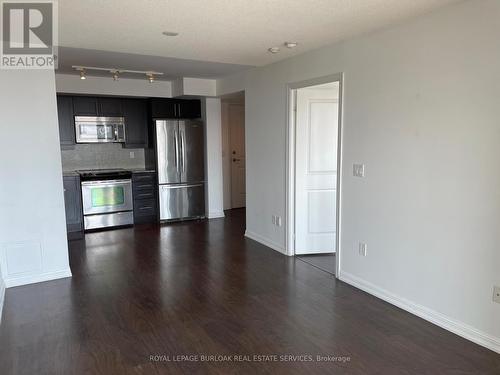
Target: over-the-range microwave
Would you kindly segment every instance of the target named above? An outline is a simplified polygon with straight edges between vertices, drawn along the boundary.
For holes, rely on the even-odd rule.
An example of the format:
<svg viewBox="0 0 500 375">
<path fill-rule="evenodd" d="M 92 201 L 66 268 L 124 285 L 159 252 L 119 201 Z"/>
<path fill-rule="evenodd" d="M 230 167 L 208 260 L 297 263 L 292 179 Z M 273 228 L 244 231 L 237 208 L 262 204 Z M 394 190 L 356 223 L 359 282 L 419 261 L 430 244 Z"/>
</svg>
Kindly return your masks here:
<svg viewBox="0 0 500 375">
<path fill-rule="evenodd" d="M 75 116 L 76 143 L 122 143 L 126 141 L 125 128 L 125 121 L 123 117 L 106 117 L 84 116 Z"/>
</svg>

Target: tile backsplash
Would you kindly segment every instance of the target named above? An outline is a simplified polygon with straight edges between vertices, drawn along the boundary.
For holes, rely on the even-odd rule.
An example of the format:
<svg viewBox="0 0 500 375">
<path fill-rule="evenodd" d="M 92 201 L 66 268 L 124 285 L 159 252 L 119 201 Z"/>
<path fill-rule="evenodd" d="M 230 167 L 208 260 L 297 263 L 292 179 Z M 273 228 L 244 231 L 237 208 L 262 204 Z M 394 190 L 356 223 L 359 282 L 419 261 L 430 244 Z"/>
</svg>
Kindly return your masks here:
<svg viewBox="0 0 500 375">
<path fill-rule="evenodd" d="M 143 149 L 126 149 L 122 148 L 121 144 L 115 143 L 109 143 L 105 144 L 76 144 L 74 150 L 62 150 L 62 163 L 63 171 L 70 171 L 82 169 L 97 169 L 120 168 L 136 169 L 145 167 L 145 158 Z M 131 153 L 135 156 L 131 159 Z"/>
</svg>

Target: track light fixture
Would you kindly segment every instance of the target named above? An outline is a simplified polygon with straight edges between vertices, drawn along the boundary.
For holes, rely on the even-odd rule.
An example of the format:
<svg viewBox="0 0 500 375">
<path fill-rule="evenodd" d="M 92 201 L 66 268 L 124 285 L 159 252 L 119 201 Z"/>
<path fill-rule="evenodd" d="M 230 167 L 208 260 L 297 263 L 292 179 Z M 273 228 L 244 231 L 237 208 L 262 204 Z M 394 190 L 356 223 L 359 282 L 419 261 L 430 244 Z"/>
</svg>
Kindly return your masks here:
<svg viewBox="0 0 500 375">
<path fill-rule="evenodd" d="M 165 74 L 161 72 L 149 71 L 139 71 L 123 69 L 113 68 L 90 67 L 86 66 L 72 66 L 73 69 L 80 73 L 80 79 L 85 80 L 87 71 L 94 71 L 109 72 L 111 75 L 114 81 L 118 81 L 121 74 L 136 75 L 140 75 L 144 76 L 145 75 L 149 82 L 152 83 L 159 77 Z"/>
</svg>

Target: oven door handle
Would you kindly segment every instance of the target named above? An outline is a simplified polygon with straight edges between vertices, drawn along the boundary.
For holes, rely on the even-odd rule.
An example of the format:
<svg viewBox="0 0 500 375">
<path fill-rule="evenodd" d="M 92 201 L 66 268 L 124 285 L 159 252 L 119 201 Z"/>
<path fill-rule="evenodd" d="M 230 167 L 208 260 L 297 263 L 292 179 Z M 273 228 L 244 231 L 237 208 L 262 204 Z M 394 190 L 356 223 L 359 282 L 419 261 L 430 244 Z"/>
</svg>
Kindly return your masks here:
<svg viewBox="0 0 500 375">
<path fill-rule="evenodd" d="M 99 185 L 107 185 L 126 184 L 131 184 L 131 180 L 129 179 L 124 179 L 120 180 L 110 180 L 90 181 L 85 181 L 81 182 L 82 186 Z"/>
</svg>

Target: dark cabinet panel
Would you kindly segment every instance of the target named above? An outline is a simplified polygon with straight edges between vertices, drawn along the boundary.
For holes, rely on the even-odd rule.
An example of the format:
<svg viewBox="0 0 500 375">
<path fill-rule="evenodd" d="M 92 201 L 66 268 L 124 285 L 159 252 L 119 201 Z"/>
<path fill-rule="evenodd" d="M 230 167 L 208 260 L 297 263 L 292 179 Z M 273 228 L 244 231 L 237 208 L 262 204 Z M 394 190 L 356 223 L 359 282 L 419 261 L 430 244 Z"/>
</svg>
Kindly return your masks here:
<svg viewBox="0 0 500 375">
<path fill-rule="evenodd" d="M 74 115 L 79 116 L 98 116 L 98 98 L 94 97 L 84 97 L 74 96 L 73 101 Z"/>
<path fill-rule="evenodd" d="M 154 172 L 134 172 L 132 178 L 134 206 L 134 224 L 153 223 L 158 222 L 157 184 L 156 173 Z"/>
<path fill-rule="evenodd" d="M 176 106 L 177 102 L 173 99 L 151 99 L 151 116 L 154 118 L 176 118 Z"/>
<path fill-rule="evenodd" d="M 170 118 L 168 119 L 179 118 L 190 119 L 201 118 L 201 104 L 200 100 L 194 99 L 187 100 L 185 99 L 157 99 L 151 99 L 151 114 L 153 118 Z"/>
<path fill-rule="evenodd" d="M 112 117 L 121 116 L 123 115 L 122 108 L 122 103 L 121 99 L 117 98 L 98 98 L 98 110 L 99 116 Z"/>
<path fill-rule="evenodd" d="M 82 203 L 80 179 L 79 176 L 63 176 L 64 197 L 65 203 L 66 221 L 68 236 L 69 239 L 77 238 L 83 235 L 83 218 Z"/>
<path fill-rule="evenodd" d="M 79 116 L 108 116 L 106 117 L 123 116 L 121 98 L 92 97 L 76 96 L 73 99 L 74 115 Z"/>
<path fill-rule="evenodd" d="M 123 114 L 125 118 L 126 136 L 125 148 L 145 148 L 148 144 L 148 125 L 147 102 L 146 100 L 136 99 L 122 99 L 123 110 Z"/>
<path fill-rule="evenodd" d="M 178 102 L 177 113 L 177 117 L 182 118 L 188 119 L 192 119 L 201 118 L 201 104 L 200 100 L 181 100 Z"/>
<path fill-rule="evenodd" d="M 73 106 L 72 97 L 68 96 L 58 96 L 57 100 L 58 118 L 59 126 L 60 144 L 63 149 L 69 149 L 74 148 L 75 142 L 75 132 L 73 112 Z"/>
</svg>

